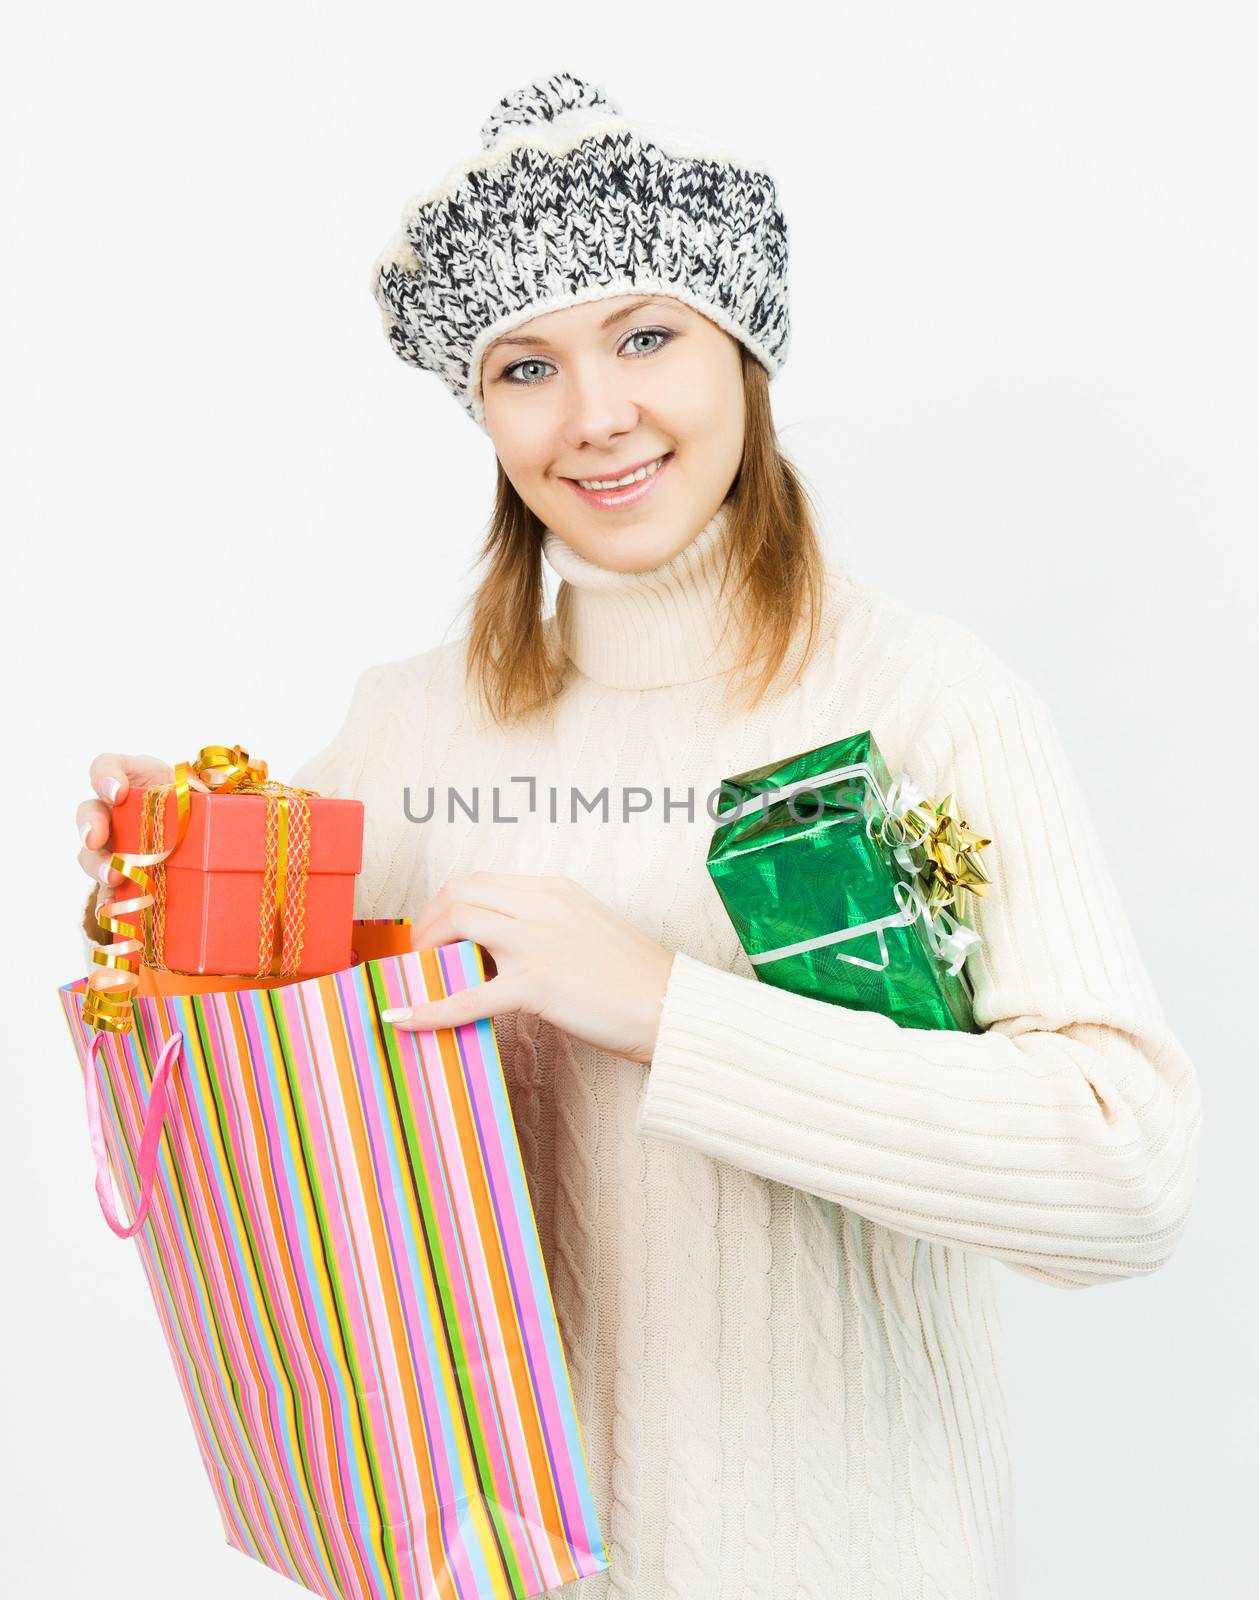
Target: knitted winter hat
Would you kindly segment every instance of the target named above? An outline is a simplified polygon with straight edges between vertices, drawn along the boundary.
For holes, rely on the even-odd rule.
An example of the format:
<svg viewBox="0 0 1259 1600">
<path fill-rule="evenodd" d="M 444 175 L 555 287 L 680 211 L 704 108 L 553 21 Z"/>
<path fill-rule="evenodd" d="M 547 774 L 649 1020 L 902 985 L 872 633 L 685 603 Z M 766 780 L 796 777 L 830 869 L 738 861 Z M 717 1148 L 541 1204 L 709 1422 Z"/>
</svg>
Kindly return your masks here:
<svg viewBox="0 0 1259 1600">
<path fill-rule="evenodd" d="M 494 338 L 546 311 L 633 291 L 671 295 L 691 305 L 746 345 L 773 377 L 785 361 L 790 331 L 787 298 L 788 232 L 770 175 L 684 132 L 630 124 L 599 88 L 564 72 L 529 84 L 502 99 L 481 127 L 482 152 L 453 168 L 436 188 L 411 198 L 391 244 L 374 265 L 371 285 L 391 345 L 402 361 L 437 374 L 484 431 L 481 358 Z"/>
</svg>

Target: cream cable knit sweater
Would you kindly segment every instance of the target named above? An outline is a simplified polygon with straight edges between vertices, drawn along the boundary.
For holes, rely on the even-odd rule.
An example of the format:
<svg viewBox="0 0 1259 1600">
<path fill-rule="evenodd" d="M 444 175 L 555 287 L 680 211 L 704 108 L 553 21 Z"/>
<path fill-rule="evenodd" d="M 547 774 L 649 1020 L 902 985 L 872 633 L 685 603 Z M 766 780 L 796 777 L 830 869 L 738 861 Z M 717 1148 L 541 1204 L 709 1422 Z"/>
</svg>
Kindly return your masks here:
<svg viewBox="0 0 1259 1600">
<path fill-rule="evenodd" d="M 886 1600 L 1010 1596 L 1011 1491 L 994 1261 L 1058 1287 L 1081 1287 L 1149 1273 L 1169 1259 L 1192 1202 L 1199 1130 L 1198 1081 L 1152 990 L 1059 737 L 1042 698 L 961 624 L 903 606 L 830 566 L 826 640 L 803 681 L 747 715 L 722 706 L 715 558 L 727 531 L 724 507 L 689 548 L 651 574 L 610 574 L 548 533 L 545 557 L 562 578 L 553 623 L 575 666 L 564 695 L 542 726 L 502 733 L 482 725 L 463 690 L 463 640 L 363 672 L 341 731 L 294 781 L 366 802 L 367 831 L 357 915 L 415 915 L 448 877 L 477 869 L 570 875 L 676 953 L 651 1068 L 602 1053 L 519 1013 L 495 1021 L 611 1570 L 556 1594 L 653 1600 Z M 993 840 L 984 855 L 995 883 L 976 913 L 984 944 L 971 962 L 983 1035 L 922 1031 L 771 988 L 754 978 L 706 872 L 707 796 L 725 776 L 864 728 L 933 795 L 955 790 L 968 820 Z M 608 815 L 586 809 L 608 787 Z"/>
</svg>

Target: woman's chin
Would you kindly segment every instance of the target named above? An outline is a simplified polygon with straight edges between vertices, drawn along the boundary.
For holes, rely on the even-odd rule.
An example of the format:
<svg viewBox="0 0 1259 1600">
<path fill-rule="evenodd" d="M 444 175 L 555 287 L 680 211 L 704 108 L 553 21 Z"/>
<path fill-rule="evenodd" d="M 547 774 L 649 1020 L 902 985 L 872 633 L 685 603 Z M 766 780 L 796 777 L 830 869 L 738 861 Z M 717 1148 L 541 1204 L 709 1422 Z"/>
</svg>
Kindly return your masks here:
<svg viewBox="0 0 1259 1600">
<path fill-rule="evenodd" d="M 667 562 L 690 542 L 688 538 L 679 538 L 671 529 L 626 527 L 622 529 L 607 529 L 592 536 L 584 529 L 582 535 L 570 539 L 560 533 L 585 559 L 605 569 L 629 574 L 653 570 Z"/>
</svg>

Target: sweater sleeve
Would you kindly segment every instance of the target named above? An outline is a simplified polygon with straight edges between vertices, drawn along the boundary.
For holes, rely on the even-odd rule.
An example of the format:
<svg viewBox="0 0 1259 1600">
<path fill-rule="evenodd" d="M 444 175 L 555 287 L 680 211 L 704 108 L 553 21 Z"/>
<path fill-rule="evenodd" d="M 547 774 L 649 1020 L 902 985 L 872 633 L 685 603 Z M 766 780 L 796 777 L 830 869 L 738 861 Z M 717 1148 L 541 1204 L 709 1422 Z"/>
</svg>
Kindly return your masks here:
<svg viewBox="0 0 1259 1600">
<path fill-rule="evenodd" d="M 980 1034 L 905 1028 L 884 1016 L 811 999 L 676 953 L 639 1113 L 640 1131 L 687 1144 L 718 1159 L 837 1202 L 893 1230 L 996 1257 L 1018 1272 L 1068 1288 L 1150 1273 L 1167 1261 L 1184 1227 L 1195 1183 L 1200 1124 L 1198 1079 L 1152 988 L 1048 707 L 1024 680 L 1000 666 L 986 667 L 938 697 L 904 764 L 932 796 L 955 792 L 969 824 L 993 840 L 983 853 L 993 883 L 973 914 L 983 944 L 968 958 Z"/>
</svg>

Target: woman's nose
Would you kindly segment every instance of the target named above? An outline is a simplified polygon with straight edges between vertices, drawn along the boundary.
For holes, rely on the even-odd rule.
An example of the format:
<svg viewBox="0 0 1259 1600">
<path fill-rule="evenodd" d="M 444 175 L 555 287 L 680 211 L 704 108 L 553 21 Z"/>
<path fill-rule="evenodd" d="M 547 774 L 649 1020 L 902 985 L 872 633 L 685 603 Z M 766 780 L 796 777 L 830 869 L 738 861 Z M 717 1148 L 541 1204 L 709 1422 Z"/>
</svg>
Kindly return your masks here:
<svg viewBox="0 0 1259 1600">
<path fill-rule="evenodd" d="M 638 421 L 638 407 L 625 387 L 625 381 L 620 375 L 608 372 L 601 362 L 575 366 L 571 373 L 566 395 L 566 429 L 570 446 L 606 447 L 619 435 L 632 430 Z"/>
</svg>

